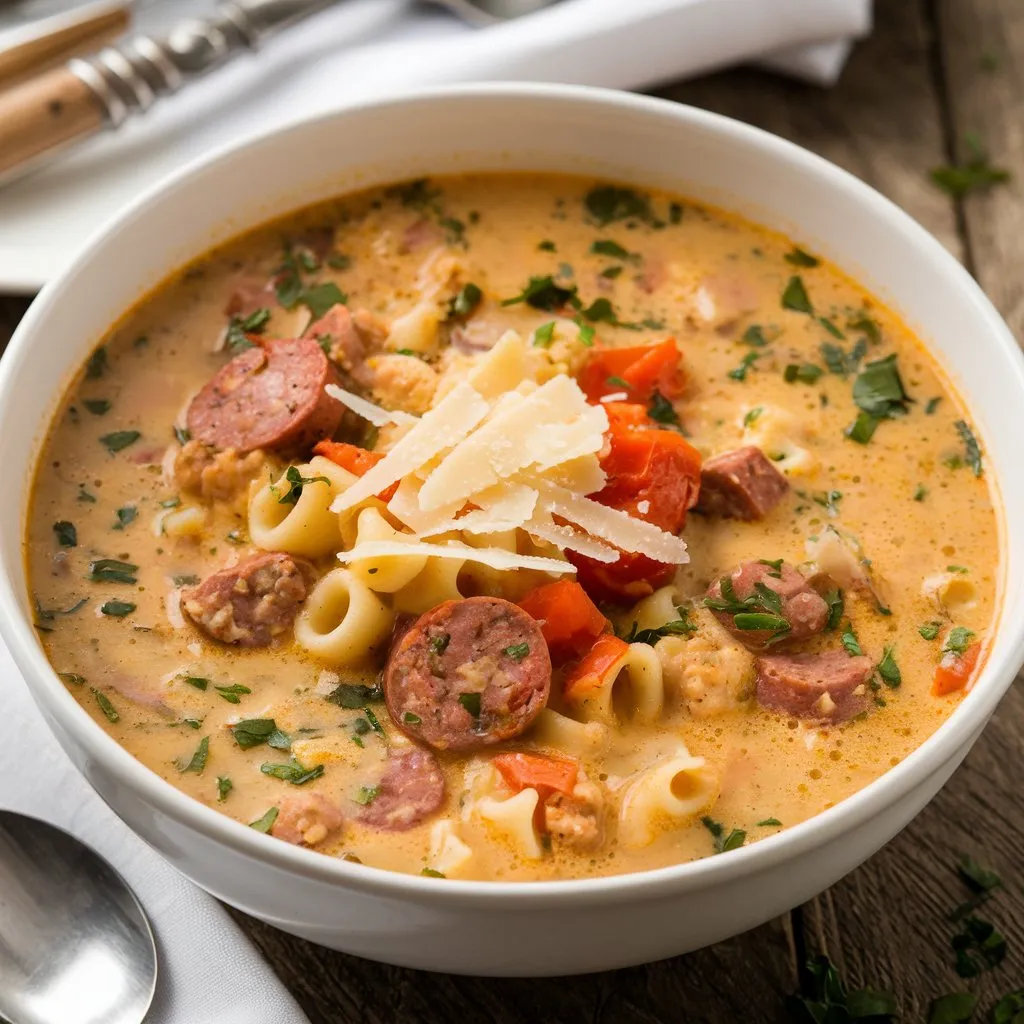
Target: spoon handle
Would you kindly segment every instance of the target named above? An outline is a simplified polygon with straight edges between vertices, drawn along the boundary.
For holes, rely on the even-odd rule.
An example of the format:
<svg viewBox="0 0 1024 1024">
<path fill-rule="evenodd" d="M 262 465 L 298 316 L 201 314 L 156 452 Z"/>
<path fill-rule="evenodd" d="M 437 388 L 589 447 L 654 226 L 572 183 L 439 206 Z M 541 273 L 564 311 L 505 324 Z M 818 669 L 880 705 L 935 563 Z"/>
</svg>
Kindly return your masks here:
<svg viewBox="0 0 1024 1024">
<path fill-rule="evenodd" d="M 266 39 L 298 21 L 331 5 L 337 0 L 229 0 L 207 17 L 183 20 L 163 37 L 140 35 L 86 58 L 74 58 L 58 71 L 47 73 L 0 97 L 0 182 L 12 179 L 72 145 L 104 129 L 117 129 L 132 115 L 145 112 L 162 96 L 173 94 L 192 81 L 216 69 L 239 54 L 257 49 Z"/>
</svg>

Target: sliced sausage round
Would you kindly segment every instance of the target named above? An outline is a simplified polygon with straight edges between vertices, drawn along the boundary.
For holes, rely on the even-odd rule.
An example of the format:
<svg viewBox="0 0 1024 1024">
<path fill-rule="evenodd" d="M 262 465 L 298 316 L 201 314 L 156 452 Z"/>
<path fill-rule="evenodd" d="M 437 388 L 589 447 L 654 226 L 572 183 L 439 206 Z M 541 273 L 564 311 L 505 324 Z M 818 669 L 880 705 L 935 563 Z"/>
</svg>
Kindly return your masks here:
<svg viewBox="0 0 1024 1024">
<path fill-rule="evenodd" d="M 870 693 L 867 685 L 873 673 L 873 664 L 869 658 L 862 656 L 851 657 L 844 651 L 830 651 L 819 654 L 772 654 L 756 658 L 756 693 L 758 702 L 764 707 L 796 717 L 834 723 L 845 722 L 870 706 Z"/>
<path fill-rule="evenodd" d="M 358 820 L 365 825 L 388 831 L 404 831 L 417 825 L 439 809 L 445 798 L 445 779 L 436 758 L 431 752 L 420 748 L 414 748 L 391 754 L 385 771 L 372 798 L 358 814 Z"/>
<path fill-rule="evenodd" d="M 709 515 L 751 521 L 761 520 L 778 504 L 789 490 L 788 481 L 755 445 L 742 448 L 720 454 L 706 461 L 702 466 L 700 494 L 698 506 L 699 510 Z"/>
<path fill-rule="evenodd" d="M 499 598 L 483 596 L 443 603 L 419 617 L 394 645 L 384 672 L 384 692 L 390 714 L 399 729 L 439 750 L 476 750 L 515 737 L 525 731 L 548 701 L 551 679 L 551 660 L 538 623 L 518 606 Z"/>
<path fill-rule="evenodd" d="M 827 623 L 829 610 L 825 601 L 800 572 L 787 563 L 747 561 L 742 563 L 728 575 L 715 581 L 708 589 L 705 602 L 724 626 L 738 639 L 751 649 L 760 649 L 772 642 L 804 640 L 821 631 Z M 750 615 L 771 616 L 778 621 L 772 628 L 752 628 L 760 619 L 749 619 Z M 779 596 L 772 598 L 764 594 L 763 587 Z"/>
<path fill-rule="evenodd" d="M 293 844 L 315 846 L 342 827 L 343 819 L 340 809 L 320 793 L 304 793 L 284 797 L 280 802 L 279 812 L 270 830 L 272 836 Z"/>
<path fill-rule="evenodd" d="M 287 340 L 273 340 L 246 350 L 222 368 L 193 399 L 187 412 L 187 425 L 192 437 L 208 445 L 222 449 L 233 448 L 243 454 L 256 449 L 300 449 L 334 433 L 340 422 L 345 407 L 325 393 L 325 384 L 339 382 L 337 374 L 318 342 L 311 337 Z"/>
<path fill-rule="evenodd" d="M 248 647 L 266 646 L 291 626 L 301 604 L 305 600 L 312 575 L 311 566 L 284 553 L 269 552 L 250 557 L 233 566 L 217 571 L 195 586 L 183 591 L 181 601 L 182 610 L 209 636 L 224 643 Z"/>
</svg>

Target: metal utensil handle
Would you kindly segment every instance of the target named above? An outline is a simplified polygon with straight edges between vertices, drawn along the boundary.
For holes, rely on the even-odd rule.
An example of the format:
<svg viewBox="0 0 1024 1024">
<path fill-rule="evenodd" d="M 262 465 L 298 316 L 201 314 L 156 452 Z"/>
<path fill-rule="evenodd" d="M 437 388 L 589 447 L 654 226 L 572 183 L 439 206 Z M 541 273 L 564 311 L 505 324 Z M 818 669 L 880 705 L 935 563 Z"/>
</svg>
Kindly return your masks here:
<svg viewBox="0 0 1024 1024">
<path fill-rule="evenodd" d="M 125 43 L 104 49 L 92 57 L 69 61 L 68 68 L 94 92 L 111 127 L 119 127 L 132 113 L 145 111 L 160 97 L 177 91 L 191 81 L 217 68 L 238 54 L 255 49 L 267 38 L 297 21 L 330 5 L 333 0 L 236 0 L 222 4 L 208 17 L 184 20 L 164 37 L 138 36 Z"/>
</svg>

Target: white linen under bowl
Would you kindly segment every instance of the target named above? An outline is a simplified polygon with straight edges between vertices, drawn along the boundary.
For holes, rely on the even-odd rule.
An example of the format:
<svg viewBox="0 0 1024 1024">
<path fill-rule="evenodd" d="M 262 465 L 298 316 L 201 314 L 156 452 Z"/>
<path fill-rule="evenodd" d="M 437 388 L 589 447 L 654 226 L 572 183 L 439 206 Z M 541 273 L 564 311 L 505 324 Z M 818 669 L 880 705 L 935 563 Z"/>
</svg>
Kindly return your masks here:
<svg viewBox="0 0 1024 1024">
<path fill-rule="evenodd" d="M 338 949 L 390 963 L 461 973 L 535 975 L 593 971 L 639 963 L 687 951 L 749 929 L 811 897 L 861 863 L 907 824 L 939 790 L 972 746 L 1024 658 L 1024 496 L 1019 419 L 1024 403 L 1024 360 L 1004 322 L 961 266 L 915 222 L 866 185 L 812 154 L 761 131 L 704 111 L 623 93 L 557 86 L 480 85 L 436 90 L 344 109 L 218 154 L 178 174 L 138 200 L 86 246 L 69 270 L 47 287 L 25 317 L 0 365 L 0 460 L 22 511 L 0 523 L 0 629 L 51 729 L 96 790 L 126 822 L 188 877 L 226 902 L 287 931 Z M 929 344 L 965 397 L 1002 500 L 1002 612 L 984 669 L 960 707 L 921 748 L 864 790 L 815 818 L 734 853 L 648 872 L 578 881 L 515 884 L 444 880 L 397 874 L 337 860 L 266 837 L 190 799 L 141 765 L 86 715 L 49 666 L 33 629 L 21 547 L 31 474 L 51 416 L 72 376 L 111 324 L 172 270 L 216 244 L 268 219 L 329 196 L 403 178 L 448 172 L 516 169 L 575 172 L 672 190 L 740 212 L 832 260 L 899 311 Z"/>
</svg>

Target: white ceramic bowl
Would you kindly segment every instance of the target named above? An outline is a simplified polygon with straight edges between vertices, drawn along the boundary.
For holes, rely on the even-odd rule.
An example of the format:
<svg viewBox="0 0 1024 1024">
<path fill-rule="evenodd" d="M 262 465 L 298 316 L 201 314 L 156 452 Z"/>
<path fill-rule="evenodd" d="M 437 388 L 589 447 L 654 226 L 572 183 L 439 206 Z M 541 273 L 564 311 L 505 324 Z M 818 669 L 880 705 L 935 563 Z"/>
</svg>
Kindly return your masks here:
<svg viewBox="0 0 1024 1024">
<path fill-rule="evenodd" d="M 46 288 L 23 321 L 0 365 L 0 462 L 23 510 L 0 523 L 0 629 L 53 732 L 93 786 L 127 823 L 186 875 L 218 897 L 280 928 L 335 948 L 391 963 L 462 973 L 539 975 L 601 970 L 678 954 L 749 929 L 811 897 L 857 866 L 905 826 L 942 786 L 975 741 L 1024 658 L 1024 496 L 1019 418 L 1024 404 L 1024 361 L 1007 327 L 966 272 L 931 236 L 874 190 L 823 160 L 763 132 L 700 110 L 620 93 L 554 86 L 494 85 L 446 89 L 345 109 L 216 155 L 182 172 L 140 199 L 90 242 L 69 270 Z M 983 673 L 955 713 L 923 746 L 876 782 L 818 817 L 734 853 L 644 873 L 580 881 L 517 884 L 456 881 L 395 874 L 340 861 L 268 838 L 190 799 L 138 763 L 83 712 L 47 663 L 33 630 L 21 551 L 31 469 L 63 389 L 110 324 L 171 270 L 216 243 L 278 214 L 340 192 L 413 176 L 484 168 L 579 172 L 673 190 L 738 211 L 827 256 L 900 311 L 928 342 L 966 398 L 1001 498 L 1004 528 L 1000 623 Z"/>
</svg>

